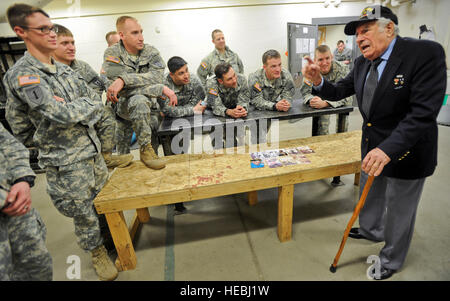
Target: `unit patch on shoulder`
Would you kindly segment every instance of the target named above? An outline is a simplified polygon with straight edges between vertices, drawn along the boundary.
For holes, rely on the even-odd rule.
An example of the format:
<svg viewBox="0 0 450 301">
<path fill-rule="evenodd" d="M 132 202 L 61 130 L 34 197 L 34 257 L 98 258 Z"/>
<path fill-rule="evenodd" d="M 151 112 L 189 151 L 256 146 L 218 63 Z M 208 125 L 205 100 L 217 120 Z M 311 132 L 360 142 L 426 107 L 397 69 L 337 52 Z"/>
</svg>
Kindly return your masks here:
<svg viewBox="0 0 450 301">
<path fill-rule="evenodd" d="M 26 75 L 24 76 L 20 76 L 18 77 L 18 81 L 20 86 L 23 86 L 31 84 L 39 84 L 40 82 L 40 77 L 37 75 Z"/>
<path fill-rule="evenodd" d="M 35 108 L 36 106 L 40 105 L 44 98 L 44 94 L 40 86 L 31 86 L 24 88 L 24 90 L 25 94 L 28 99 L 28 102 L 31 107 L 31 108 Z"/>
<path fill-rule="evenodd" d="M 258 91 L 261 92 L 262 90 L 258 82 L 256 83 L 255 83 L 253 87 Z"/>
<path fill-rule="evenodd" d="M 106 61 L 108 61 L 118 64 L 120 63 L 120 58 L 113 56 L 109 55 L 111 56 L 107 56 L 106 59 Z"/>
<path fill-rule="evenodd" d="M 212 87 L 209 91 L 209 94 L 211 94 L 215 96 L 218 96 L 218 92 L 214 89 Z"/>
<path fill-rule="evenodd" d="M 201 65 L 203 68 L 204 69 L 208 68 L 207 67 L 207 64 L 204 62 L 202 62 Z"/>
</svg>

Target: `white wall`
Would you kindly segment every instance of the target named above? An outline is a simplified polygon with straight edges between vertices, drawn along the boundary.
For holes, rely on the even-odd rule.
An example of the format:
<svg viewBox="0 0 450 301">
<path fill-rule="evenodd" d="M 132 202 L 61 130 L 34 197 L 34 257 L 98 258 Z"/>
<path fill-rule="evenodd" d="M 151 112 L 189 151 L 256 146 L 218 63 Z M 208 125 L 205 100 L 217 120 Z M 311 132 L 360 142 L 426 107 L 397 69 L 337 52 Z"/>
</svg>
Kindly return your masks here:
<svg viewBox="0 0 450 301">
<path fill-rule="evenodd" d="M 278 50 L 282 55 L 285 68 L 287 60 L 284 54 L 287 49 L 287 22 L 310 23 L 312 18 L 358 15 L 366 5 L 366 1 L 343 1 L 338 8 L 331 5 L 325 9 L 321 1 L 244 0 L 238 1 L 213 0 L 205 1 L 179 1 L 99 0 L 55 0 L 43 8 L 50 14 L 54 22 L 68 27 L 74 33 L 78 51 L 77 56 L 92 65 L 94 69 L 99 70 L 106 45 L 104 38 L 106 32 L 115 29 L 115 20 L 121 15 L 126 14 L 136 17 L 143 27 L 145 42 L 155 46 L 160 52 L 166 62 L 171 56 L 180 55 L 188 61 L 191 71 L 195 71 L 202 58 L 212 51 L 213 47 L 210 36 L 211 31 L 216 28 L 223 30 L 228 46 L 239 54 L 244 63 L 246 75 L 260 67 L 262 53 L 271 48 Z M 394 10 L 399 15 L 401 35 L 418 37 L 418 27 L 423 24 L 434 26 L 438 34 L 438 41 L 445 46 L 448 53 L 449 22 L 446 15 L 450 9 L 450 1 L 442 0 L 427 1 L 417 0 L 417 5 L 406 4 Z M 13 35 L 7 24 L 1 23 L 0 28 L 0 36 Z M 156 27 L 161 33 L 155 32 Z"/>
</svg>

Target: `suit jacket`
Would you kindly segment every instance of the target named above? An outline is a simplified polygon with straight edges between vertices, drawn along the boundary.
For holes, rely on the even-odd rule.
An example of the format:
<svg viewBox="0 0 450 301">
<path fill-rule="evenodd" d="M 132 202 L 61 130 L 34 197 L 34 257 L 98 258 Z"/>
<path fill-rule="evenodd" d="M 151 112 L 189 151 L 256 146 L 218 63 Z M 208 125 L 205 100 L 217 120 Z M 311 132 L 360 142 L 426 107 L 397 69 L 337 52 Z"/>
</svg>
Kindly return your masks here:
<svg viewBox="0 0 450 301">
<path fill-rule="evenodd" d="M 434 171 L 437 164 L 437 151 L 438 131 L 436 119 L 444 99 L 447 79 L 446 71 L 445 54 L 441 45 L 432 41 L 398 37 L 396 42 L 377 86 L 368 116 L 360 109 L 363 119 L 361 149 L 362 159 L 372 149 L 378 147 L 390 157 L 391 161 L 385 166 L 381 175 L 395 178 L 410 179 L 422 178 L 431 175 Z M 318 95 L 328 100 L 336 101 L 356 93 L 358 107 L 362 107 L 363 88 L 370 65 L 370 61 L 361 56 L 356 59 L 353 68 L 345 78 L 335 84 L 331 84 L 325 80 L 321 90 L 316 92 L 313 88 L 313 94 Z"/>
</svg>

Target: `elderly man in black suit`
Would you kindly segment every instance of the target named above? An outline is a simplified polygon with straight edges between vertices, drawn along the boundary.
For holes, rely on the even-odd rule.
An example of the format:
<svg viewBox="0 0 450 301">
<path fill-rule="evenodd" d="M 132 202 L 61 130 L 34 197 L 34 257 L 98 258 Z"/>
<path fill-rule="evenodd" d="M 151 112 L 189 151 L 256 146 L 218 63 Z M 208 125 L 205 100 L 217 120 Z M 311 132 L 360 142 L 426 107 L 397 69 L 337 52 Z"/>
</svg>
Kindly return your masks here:
<svg viewBox="0 0 450 301">
<path fill-rule="evenodd" d="M 346 77 L 334 85 L 322 79 L 318 67 L 311 60 L 303 69 L 304 76 L 313 87 L 313 93 L 329 100 L 338 100 L 356 93 L 359 108 L 363 118 L 361 147 L 362 161 L 362 169 L 360 187 L 363 187 L 369 175 L 374 175 L 375 179 L 359 217 L 360 227 L 351 229 L 350 237 L 358 239 L 362 238 L 374 241 L 384 241 L 385 245 L 381 250 L 379 256 L 381 265 L 379 273 L 373 279 L 385 279 L 390 277 L 402 267 L 408 251 L 413 233 L 417 208 L 426 177 L 432 175 L 437 165 L 437 152 L 438 130 L 436 120 L 444 98 L 446 87 L 446 71 L 445 54 L 441 45 L 435 42 L 402 37 L 398 36 L 398 18 L 389 8 L 381 6 L 372 6 L 364 9 L 359 19 L 346 24 L 345 31 L 347 35 L 356 35 L 356 41 L 363 55 L 354 61 L 354 67 Z"/>
</svg>

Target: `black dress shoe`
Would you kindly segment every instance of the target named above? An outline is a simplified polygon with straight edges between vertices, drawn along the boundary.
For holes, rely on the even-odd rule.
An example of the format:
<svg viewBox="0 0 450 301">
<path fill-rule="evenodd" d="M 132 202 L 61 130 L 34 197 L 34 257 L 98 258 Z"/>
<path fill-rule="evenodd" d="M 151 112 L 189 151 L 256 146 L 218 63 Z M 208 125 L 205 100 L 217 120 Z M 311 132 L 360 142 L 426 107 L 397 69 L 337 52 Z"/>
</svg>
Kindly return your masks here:
<svg viewBox="0 0 450 301">
<path fill-rule="evenodd" d="M 359 228 L 352 228 L 349 233 L 349 237 L 356 239 L 369 239 L 366 237 L 360 233 Z"/>
<path fill-rule="evenodd" d="M 375 268 L 372 269 L 372 273 L 374 281 L 375 280 L 384 280 L 390 278 L 396 271 L 397 270 L 392 270 L 387 268 L 381 267 L 380 269 L 380 273 L 379 275 L 375 275 Z"/>
</svg>

